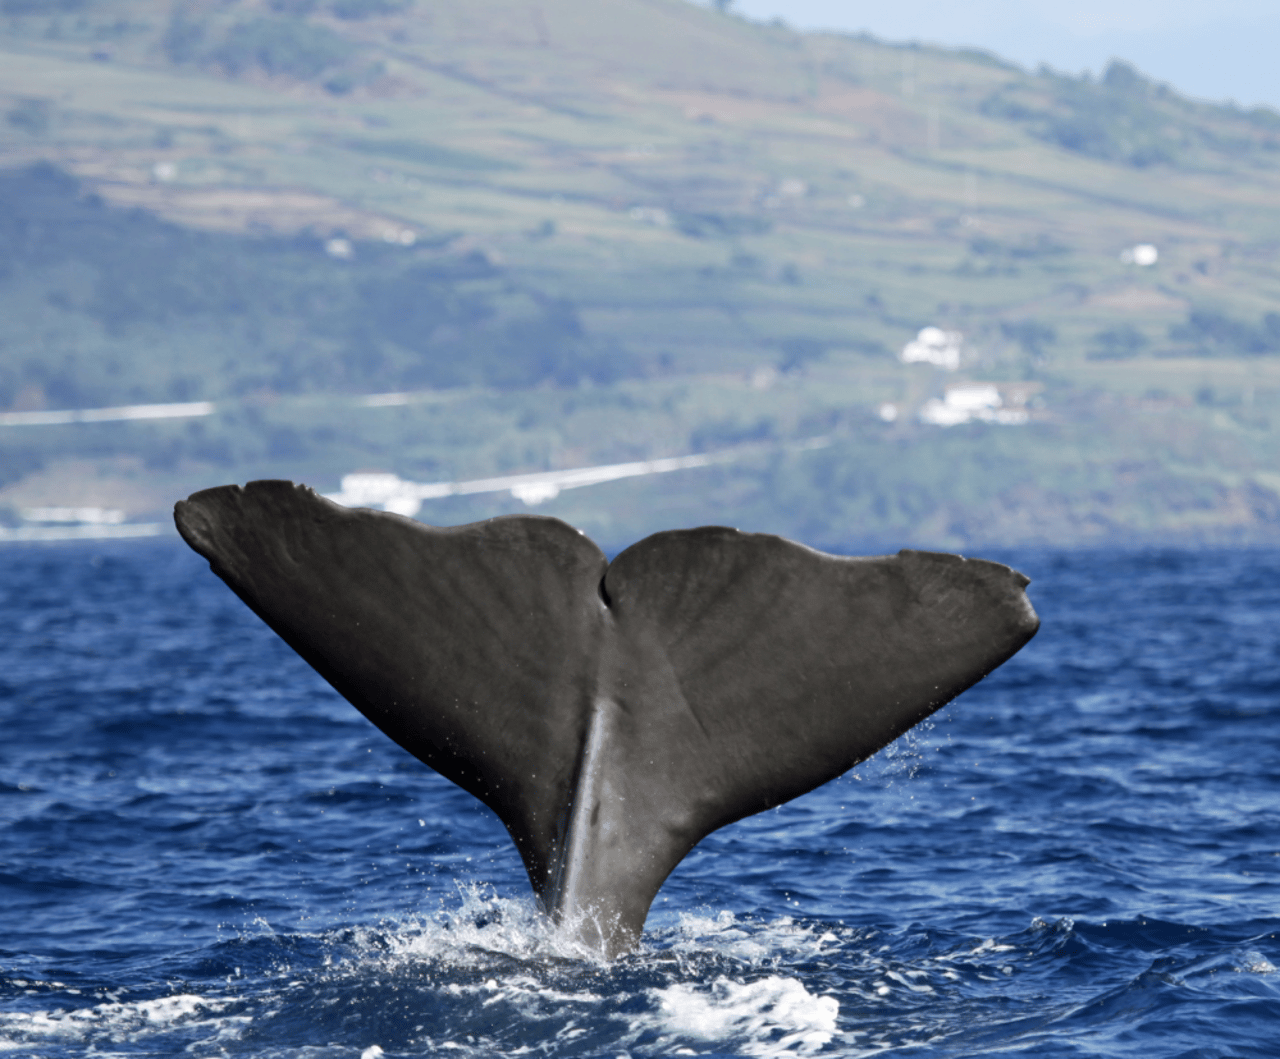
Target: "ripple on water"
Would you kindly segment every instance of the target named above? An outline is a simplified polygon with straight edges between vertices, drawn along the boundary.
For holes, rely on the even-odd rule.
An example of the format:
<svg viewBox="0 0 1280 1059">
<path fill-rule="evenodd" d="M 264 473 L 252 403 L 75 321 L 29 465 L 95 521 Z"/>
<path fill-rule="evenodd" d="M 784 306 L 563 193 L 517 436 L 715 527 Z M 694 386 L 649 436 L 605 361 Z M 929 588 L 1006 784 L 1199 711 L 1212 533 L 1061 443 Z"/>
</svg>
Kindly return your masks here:
<svg viewBox="0 0 1280 1059">
<path fill-rule="evenodd" d="M 1030 574 L 1045 628 L 1020 656 L 904 742 L 827 788 L 711 836 L 664 886 L 640 950 L 606 966 L 536 915 L 519 859 L 493 815 L 393 747 L 321 682 L 183 549 L 151 546 L 113 551 L 6 552 L 0 584 L 0 1051 L 49 1059 L 86 1055 L 375 1059 L 460 1052 L 463 1056 L 874 1055 L 950 1056 L 1271 1057 L 1280 1034 L 1280 854 L 1280 745 L 1274 737 L 1280 669 L 1280 554 L 1009 555 Z"/>
</svg>

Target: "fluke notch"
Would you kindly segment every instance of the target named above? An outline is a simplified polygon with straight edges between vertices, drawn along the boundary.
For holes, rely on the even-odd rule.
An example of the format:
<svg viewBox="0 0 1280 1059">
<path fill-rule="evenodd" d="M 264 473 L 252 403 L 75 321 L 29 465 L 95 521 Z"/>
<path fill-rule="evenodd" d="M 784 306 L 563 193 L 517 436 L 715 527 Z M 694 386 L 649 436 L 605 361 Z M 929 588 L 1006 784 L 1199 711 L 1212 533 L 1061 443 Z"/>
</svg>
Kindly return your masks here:
<svg viewBox="0 0 1280 1059">
<path fill-rule="evenodd" d="M 434 528 L 394 514 L 341 507 L 290 481 L 263 481 L 199 491 L 174 509 L 179 532 L 236 594 L 371 721 L 406 750 L 487 804 L 508 827 L 543 909 L 574 927 L 583 941 L 611 957 L 635 945 L 659 886 L 697 842 L 719 827 L 811 791 L 873 754 L 1004 662 L 1033 636 L 1040 624 L 1023 591 L 1029 579 L 1000 564 L 914 550 L 875 558 L 836 557 L 772 536 L 715 527 L 658 533 L 625 550 L 611 563 L 585 535 L 553 517 L 507 516 L 453 528 Z"/>
</svg>

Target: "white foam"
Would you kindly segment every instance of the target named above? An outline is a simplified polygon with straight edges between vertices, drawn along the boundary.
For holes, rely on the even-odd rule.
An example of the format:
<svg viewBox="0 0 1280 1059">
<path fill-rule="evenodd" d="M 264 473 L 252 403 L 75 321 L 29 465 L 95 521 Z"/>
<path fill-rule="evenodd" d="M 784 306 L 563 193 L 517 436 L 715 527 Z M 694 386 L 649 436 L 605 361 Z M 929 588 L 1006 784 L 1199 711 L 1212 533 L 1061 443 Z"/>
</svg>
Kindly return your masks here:
<svg viewBox="0 0 1280 1059">
<path fill-rule="evenodd" d="M 490 962 L 496 954 L 526 960 L 563 959 L 603 962 L 599 953 L 577 941 L 572 924 L 557 924 L 538 910 L 532 898 L 502 898 L 484 884 L 457 884 L 458 905 L 442 909 L 431 918 L 412 918 L 384 925 L 385 932 L 368 930 L 358 933 L 358 945 L 383 958 L 388 952 L 394 958 L 432 959 L 449 966 L 470 966 Z M 371 943 L 375 932 L 381 941 L 376 946 Z"/>
<path fill-rule="evenodd" d="M 1258 974 L 1271 974 L 1276 972 L 1277 968 L 1264 956 L 1256 950 L 1250 949 L 1240 954 L 1236 968 L 1239 972 Z"/>
<path fill-rule="evenodd" d="M 938 1029 L 933 1012 L 960 980 L 1008 974 L 1016 959 L 1003 939 L 976 937 L 941 953 L 896 959 L 891 937 L 862 928 L 779 917 L 764 922 L 717 911 L 681 914 L 648 933 L 638 951 L 617 964 L 604 964 L 539 913 L 531 899 L 500 898 L 487 885 L 461 885 L 434 915 L 310 935 L 315 943 L 235 981 L 235 989 L 202 996 L 193 991 L 131 1002 L 105 994 L 90 1008 L 63 983 L 27 983 L 60 991 L 35 1002 L 46 1010 L 0 1016 L 0 1053 L 38 1054 L 51 1046 L 110 1049 L 236 1054 L 250 1023 L 261 1040 L 271 1040 L 303 1012 L 350 997 L 367 998 L 370 982 L 430 992 L 443 1017 L 413 1028 L 413 1050 L 456 1052 L 465 1059 L 536 1052 L 577 1055 L 589 1039 L 599 1055 L 725 1052 L 755 1056 L 806 1056 L 835 1049 L 851 1059 L 929 1039 Z M 374 1059 L 403 1045 L 371 1035 L 332 1052 L 309 1042 L 288 1039 L 274 1050 L 251 1053 L 281 1059 L 337 1055 Z M 1251 950 L 1241 953 L 1240 968 L 1266 973 L 1262 957 Z M 246 940 L 258 941 L 277 934 L 264 922 Z M 512 1028 L 515 1039 L 491 1036 L 497 1022 Z"/>
<path fill-rule="evenodd" d="M 650 1016 L 656 1030 L 666 1038 L 691 1038 L 728 1044 L 744 1054 L 764 1056 L 807 1055 L 829 1043 L 836 1031 L 838 1004 L 834 997 L 812 994 L 796 979 L 771 975 L 753 982 L 738 983 L 722 977 L 707 985 L 682 983 L 651 991 L 660 1006 L 656 1017 Z"/>
<path fill-rule="evenodd" d="M 679 954 L 710 951 L 756 966 L 784 957 L 788 959 L 813 957 L 821 953 L 826 945 L 839 940 L 823 926 L 812 927 L 795 923 L 791 917 L 784 916 L 765 923 L 741 922 L 732 912 L 725 910 L 717 913 L 682 913 L 673 932 L 656 931 L 649 935 Z"/>
<path fill-rule="evenodd" d="M 108 1002 L 85 1008 L 66 1010 L 58 1008 L 43 1011 L 0 1013 L 0 1051 L 12 1051 L 41 1042 L 103 1038 L 113 1041 L 142 1039 L 178 1026 L 207 1026 L 219 1031 L 248 1019 L 219 1017 L 228 1002 L 191 994 L 176 994 L 172 996 L 130 1003 Z"/>
<path fill-rule="evenodd" d="M 374 969 L 410 969 L 425 962 L 436 965 L 445 978 L 436 988 L 473 1012 L 496 1008 L 544 1034 L 544 1043 L 569 1043 L 592 1031 L 614 991 L 607 966 L 557 928 L 528 901 L 499 898 L 488 888 L 475 884 L 458 886 L 459 903 L 430 917 L 345 935 L 355 951 L 325 967 L 326 978 L 364 978 Z M 797 978 L 768 974 L 746 984 L 725 978 L 644 989 L 634 996 L 645 1008 L 636 1014 L 604 1016 L 616 1024 L 615 1044 L 624 1050 L 643 1038 L 658 1038 L 673 1054 L 686 1045 L 712 1041 L 743 1054 L 766 1056 L 808 1055 L 829 1043 L 836 1031 L 836 998 L 812 993 Z M 765 923 L 741 922 L 730 911 L 716 914 L 682 915 L 677 926 L 654 932 L 631 959 L 666 979 L 689 959 L 710 954 L 763 970 L 826 952 L 841 940 L 826 927 L 807 927 L 784 917 Z M 494 1041 L 456 1037 L 434 1041 L 434 1048 L 477 1055 L 492 1054 Z M 547 974 L 548 966 L 568 961 L 593 964 L 600 974 Z M 493 967 L 493 976 L 475 977 L 474 970 Z"/>
</svg>

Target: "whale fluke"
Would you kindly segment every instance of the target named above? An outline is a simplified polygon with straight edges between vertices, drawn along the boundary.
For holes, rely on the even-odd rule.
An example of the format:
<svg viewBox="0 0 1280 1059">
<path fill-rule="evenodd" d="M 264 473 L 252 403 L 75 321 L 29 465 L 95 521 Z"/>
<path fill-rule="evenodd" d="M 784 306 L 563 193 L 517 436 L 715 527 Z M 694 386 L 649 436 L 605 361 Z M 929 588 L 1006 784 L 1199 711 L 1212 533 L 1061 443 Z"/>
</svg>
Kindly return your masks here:
<svg viewBox="0 0 1280 1059">
<path fill-rule="evenodd" d="M 511 833 L 541 905 L 610 957 L 635 945 L 659 886 L 696 843 L 715 829 L 813 790 L 873 754 L 1004 662 L 1035 634 L 1039 622 L 1023 591 L 1029 579 L 1001 564 L 919 551 L 869 558 L 833 557 L 777 537 L 714 527 L 658 533 L 621 552 L 612 562 L 582 533 L 555 518 L 517 515 L 451 528 L 434 528 L 394 514 L 341 507 L 290 481 L 261 481 L 200 491 L 174 508 L 181 536 L 254 611 L 363 714 L 399 745 L 491 807 Z"/>
</svg>

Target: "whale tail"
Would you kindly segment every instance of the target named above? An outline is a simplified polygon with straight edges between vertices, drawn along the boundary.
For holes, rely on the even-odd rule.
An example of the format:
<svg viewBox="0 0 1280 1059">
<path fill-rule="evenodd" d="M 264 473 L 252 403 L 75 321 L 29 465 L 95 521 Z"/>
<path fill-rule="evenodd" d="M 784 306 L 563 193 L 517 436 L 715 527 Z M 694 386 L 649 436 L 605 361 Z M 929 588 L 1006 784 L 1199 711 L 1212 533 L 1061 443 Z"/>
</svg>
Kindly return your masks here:
<svg viewBox="0 0 1280 1059">
<path fill-rule="evenodd" d="M 507 516 L 460 527 L 435 528 L 392 514 L 341 507 L 290 481 L 262 481 L 201 491 L 174 508 L 179 532 L 236 594 L 374 724 L 406 750 L 487 804 L 508 827 L 542 907 L 576 926 L 582 939 L 610 957 L 635 945 L 657 889 L 694 844 L 717 828 L 780 804 L 833 779 L 889 743 L 1012 656 L 1038 629 L 1038 620 L 1023 591 L 1029 579 L 1001 564 L 912 550 L 877 558 L 835 557 L 775 537 L 715 527 L 655 534 L 609 561 L 585 535 L 553 517 Z"/>
</svg>

